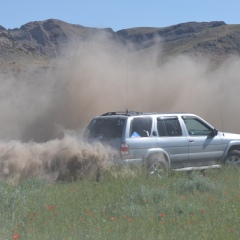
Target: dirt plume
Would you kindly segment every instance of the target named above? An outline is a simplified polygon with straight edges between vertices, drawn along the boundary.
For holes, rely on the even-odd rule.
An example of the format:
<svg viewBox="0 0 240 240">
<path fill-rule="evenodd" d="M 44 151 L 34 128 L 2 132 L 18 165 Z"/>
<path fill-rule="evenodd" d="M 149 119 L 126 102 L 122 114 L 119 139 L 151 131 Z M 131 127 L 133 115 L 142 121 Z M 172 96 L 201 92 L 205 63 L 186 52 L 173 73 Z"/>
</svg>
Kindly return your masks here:
<svg viewBox="0 0 240 240">
<path fill-rule="evenodd" d="M 102 171 L 110 168 L 113 162 L 114 151 L 98 143 L 89 145 L 72 136 L 67 136 L 60 140 L 54 140 L 43 143 L 34 143 L 36 142 L 23 143 L 19 141 L 1 142 L 0 145 L 0 178 L 12 184 L 16 184 L 27 178 L 34 177 L 43 178 L 49 180 L 50 182 L 72 180 L 83 179 L 81 178 L 88 179 L 98 180 Z"/>
</svg>

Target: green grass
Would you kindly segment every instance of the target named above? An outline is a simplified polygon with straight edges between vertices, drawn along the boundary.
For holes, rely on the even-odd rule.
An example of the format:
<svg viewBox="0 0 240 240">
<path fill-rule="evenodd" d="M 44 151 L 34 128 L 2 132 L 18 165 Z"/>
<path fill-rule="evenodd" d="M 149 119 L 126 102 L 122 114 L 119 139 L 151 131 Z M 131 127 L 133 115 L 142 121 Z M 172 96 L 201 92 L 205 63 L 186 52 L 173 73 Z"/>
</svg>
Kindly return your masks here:
<svg viewBox="0 0 240 240">
<path fill-rule="evenodd" d="M 75 239 L 157 239 L 218 239 L 240 239 L 240 181 L 239 177 L 240 169 L 236 168 L 224 168 L 219 170 L 209 170 L 204 173 L 195 172 L 191 174 L 174 172 L 161 179 L 152 177 L 146 178 L 144 172 L 138 169 L 127 172 L 122 170 L 115 174 L 105 172 L 100 182 L 83 180 L 75 182 L 49 184 L 46 180 L 39 179 L 26 179 L 17 186 L 10 186 L 4 182 L 0 182 L 0 239 L 28 239 L 64 239 L 68 240 Z"/>
</svg>

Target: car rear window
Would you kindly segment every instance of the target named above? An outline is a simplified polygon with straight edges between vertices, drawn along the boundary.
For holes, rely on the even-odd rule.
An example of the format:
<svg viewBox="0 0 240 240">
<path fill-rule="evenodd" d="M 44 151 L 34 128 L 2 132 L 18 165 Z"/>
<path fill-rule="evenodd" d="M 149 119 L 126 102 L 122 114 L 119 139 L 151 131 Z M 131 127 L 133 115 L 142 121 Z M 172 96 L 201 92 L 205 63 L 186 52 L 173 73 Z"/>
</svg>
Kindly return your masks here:
<svg viewBox="0 0 240 240">
<path fill-rule="evenodd" d="M 125 119 L 115 118 L 98 118 L 100 119 L 95 119 L 93 120 L 88 128 L 89 132 L 88 133 L 88 137 L 93 138 L 121 138 L 122 136 L 123 129 L 125 124 Z"/>
</svg>

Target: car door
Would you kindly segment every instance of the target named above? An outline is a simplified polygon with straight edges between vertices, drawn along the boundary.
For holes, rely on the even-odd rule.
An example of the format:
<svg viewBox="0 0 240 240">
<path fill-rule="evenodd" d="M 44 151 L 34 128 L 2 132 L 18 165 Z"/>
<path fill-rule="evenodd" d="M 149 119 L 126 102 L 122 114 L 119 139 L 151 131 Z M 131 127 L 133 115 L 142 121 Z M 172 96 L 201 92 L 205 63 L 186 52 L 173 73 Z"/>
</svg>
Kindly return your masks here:
<svg viewBox="0 0 240 240">
<path fill-rule="evenodd" d="M 200 118 L 193 116 L 183 116 L 182 118 L 185 124 L 188 133 L 189 153 L 189 166 L 205 166 L 215 164 L 220 160 L 223 154 L 223 150 L 222 139 L 221 134 L 217 132 L 214 128 Z"/>
<path fill-rule="evenodd" d="M 180 124 L 177 116 L 163 116 L 157 118 L 157 127 L 158 135 L 156 139 L 159 148 L 161 148 L 165 150 L 168 154 L 170 158 L 171 164 L 171 168 L 178 168 L 182 167 L 187 163 L 188 159 L 188 139 L 186 135 L 184 134 Z"/>
<path fill-rule="evenodd" d="M 146 153 L 148 149 L 155 148 L 157 147 L 155 137 L 152 133 L 153 118 L 149 116 L 138 116 L 140 117 L 135 117 L 130 120 L 129 132 L 127 133 L 128 135 L 126 139 L 126 141 L 129 146 L 130 151 L 129 152 L 130 156 L 127 156 L 131 159 L 135 159 L 138 160 L 143 158 L 144 154 Z"/>
</svg>

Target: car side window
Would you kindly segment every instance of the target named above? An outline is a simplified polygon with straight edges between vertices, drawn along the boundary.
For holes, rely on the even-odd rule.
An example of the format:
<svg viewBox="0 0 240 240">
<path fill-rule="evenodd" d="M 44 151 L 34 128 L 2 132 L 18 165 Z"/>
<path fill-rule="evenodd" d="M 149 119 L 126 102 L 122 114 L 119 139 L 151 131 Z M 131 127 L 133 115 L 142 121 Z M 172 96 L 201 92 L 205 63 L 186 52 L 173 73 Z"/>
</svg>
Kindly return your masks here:
<svg viewBox="0 0 240 240">
<path fill-rule="evenodd" d="M 173 117 L 175 118 L 161 118 L 157 119 L 157 125 L 158 133 L 160 137 L 169 136 L 169 137 L 178 136 L 182 136 L 182 132 L 180 124 L 177 118 L 178 117 Z"/>
<path fill-rule="evenodd" d="M 150 117 L 136 117 L 135 119 L 134 117 L 131 123 L 131 127 L 130 134 L 131 137 L 149 137 L 151 133 L 152 125 L 152 118 Z"/>
<path fill-rule="evenodd" d="M 208 126 L 202 122 L 201 121 L 201 120 L 193 118 L 183 118 L 184 121 L 189 135 L 202 136 L 207 136 L 211 134 L 212 133 L 212 129 Z"/>
</svg>

